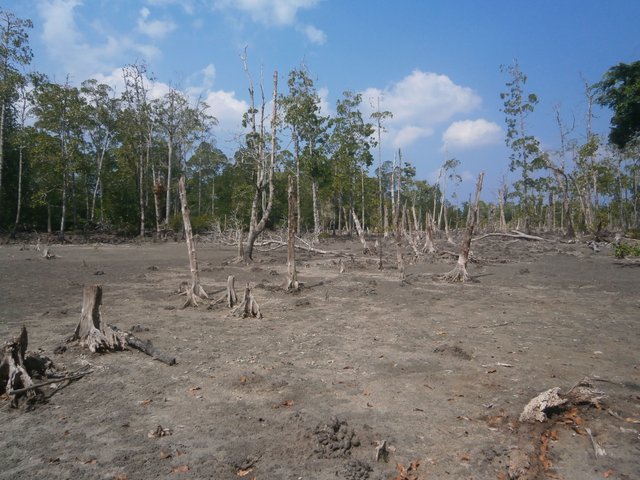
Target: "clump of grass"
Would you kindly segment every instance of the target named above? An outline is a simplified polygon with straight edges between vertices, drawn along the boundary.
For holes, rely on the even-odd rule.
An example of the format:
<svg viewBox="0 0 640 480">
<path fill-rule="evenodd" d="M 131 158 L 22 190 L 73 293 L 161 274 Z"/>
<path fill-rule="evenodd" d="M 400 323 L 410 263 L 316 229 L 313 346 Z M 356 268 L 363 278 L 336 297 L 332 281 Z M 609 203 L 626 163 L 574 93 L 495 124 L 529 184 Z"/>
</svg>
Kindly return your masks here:
<svg viewBox="0 0 640 480">
<path fill-rule="evenodd" d="M 616 258 L 635 257 L 640 257 L 640 244 L 634 244 L 634 245 L 626 243 L 620 243 L 614 246 L 614 255 Z"/>
</svg>

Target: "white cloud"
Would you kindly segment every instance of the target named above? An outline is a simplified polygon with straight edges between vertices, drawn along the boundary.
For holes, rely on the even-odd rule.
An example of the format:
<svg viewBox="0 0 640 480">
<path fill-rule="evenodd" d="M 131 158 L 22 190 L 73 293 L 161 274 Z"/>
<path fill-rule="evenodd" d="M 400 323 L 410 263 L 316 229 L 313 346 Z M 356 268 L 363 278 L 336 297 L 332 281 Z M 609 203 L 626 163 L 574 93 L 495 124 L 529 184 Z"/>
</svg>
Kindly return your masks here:
<svg viewBox="0 0 640 480">
<path fill-rule="evenodd" d="M 149 20 L 150 12 L 147 7 L 143 7 L 140 12 L 140 17 L 137 22 L 137 27 L 138 31 L 155 40 L 165 37 L 167 34 L 176 29 L 176 24 L 171 20 Z"/>
<path fill-rule="evenodd" d="M 307 25 L 302 29 L 305 34 L 310 42 L 318 45 L 322 45 L 326 43 L 327 37 L 325 33 L 321 30 L 312 25 Z"/>
<path fill-rule="evenodd" d="M 216 8 L 223 10 L 229 10 L 234 9 L 248 15 L 254 22 L 261 23 L 272 26 L 290 26 L 296 23 L 297 14 L 299 10 L 312 8 L 319 3 L 319 0 L 216 0 L 214 4 Z"/>
<path fill-rule="evenodd" d="M 87 78 L 94 77 L 100 72 L 111 71 L 117 65 L 133 61 L 132 54 L 143 57 L 149 60 L 156 58 L 160 55 L 160 50 L 154 45 L 136 42 L 129 36 L 116 33 L 98 31 L 103 38 L 102 43 L 90 44 L 80 30 L 75 19 L 75 9 L 83 4 L 80 0 L 43 0 L 37 3 L 38 13 L 42 20 L 42 39 L 52 59 L 60 65 L 59 71 L 72 75 L 74 81 L 79 82 Z"/>
<path fill-rule="evenodd" d="M 369 88 L 362 92 L 364 108 L 367 118 L 374 110 L 373 106 L 380 97 L 380 109 L 393 112 L 393 118 L 386 121 L 393 144 L 398 147 L 405 146 L 419 138 L 432 134 L 434 127 L 447 121 L 458 114 L 471 112 L 481 106 L 481 98 L 470 88 L 455 84 L 448 76 L 419 70 L 414 70 L 411 74 L 384 89 L 374 88 Z"/>
<path fill-rule="evenodd" d="M 203 100 L 209 105 L 208 113 L 216 117 L 219 123 L 219 129 L 224 135 L 235 134 L 241 130 L 241 123 L 243 114 L 247 111 L 249 106 L 247 102 L 238 99 L 234 91 L 227 91 L 220 90 L 216 91 L 209 91 L 203 96 Z"/>
<path fill-rule="evenodd" d="M 499 125 L 481 118 L 476 120 L 466 120 L 453 122 L 442 135 L 443 146 L 442 150 L 455 149 L 468 149 L 483 146 L 496 144 L 500 142 L 502 135 L 502 130 Z"/>
<path fill-rule="evenodd" d="M 318 89 L 317 93 L 320 100 L 319 104 L 320 108 L 320 114 L 324 116 L 331 115 L 332 111 L 328 100 L 329 96 L 329 91 L 327 87 L 322 87 Z"/>
<path fill-rule="evenodd" d="M 433 135 L 433 129 L 429 128 L 424 128 L 413 125 L 408 125 L 401 128 L 397 131 L 393 131 L 392 134 L 393 139 L 392 142 L 395 148 L 405 147 L 413 143 L 419 139 Z"/>
</svg>

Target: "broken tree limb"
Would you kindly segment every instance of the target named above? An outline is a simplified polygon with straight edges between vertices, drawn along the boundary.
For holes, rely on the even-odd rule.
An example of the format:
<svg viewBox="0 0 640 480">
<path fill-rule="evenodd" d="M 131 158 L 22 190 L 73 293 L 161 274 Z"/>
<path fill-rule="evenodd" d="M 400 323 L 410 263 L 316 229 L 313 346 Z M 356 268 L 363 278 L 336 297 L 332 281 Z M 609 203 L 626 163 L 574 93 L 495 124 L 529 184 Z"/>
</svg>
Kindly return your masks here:
<svg viewBox="0 0 640 480">
<path fill-rule="evenodd" d="M 519 418 L 520 422 L 525 423 L 543 422 L 547 420 L 548 411 L 557 408 L 567 409 L 571 406 L 582 404 L 590 404 L 595 406 L 599 406 L 599 402 L 605 397 L 604 393 L 594 387 L 589 378 L 585 378 L 578 382 L 566 393 L 561 393 L 560 387 L 555 387 L 541 393 L 528 402 Z"/>
<path fill-rule="evenodd" d="M 150 340 L 143 340 L 128 332 L 122 332 L 115 327 L 111 327 L 115 330 L 121 332 L 124 336 L 127 345 L 138 350 L 155 359 L 170 366 L 176 364 L 176 358 L 164 353 L 155 347 Z"/>
<path fill-rule="evenodd" d="M 189 260 L 192 282 L 190 287 L 186 293 L 187 298 L 182 308 L 189 306 L 197 307 L 204 299 L 208 299 L 208 296 L 200 283 L 199 273 L 195 245 L 190 219 L 190 213 L 187 200 L 184 176 L 182 176 L 178 183 L 181 206 L 181 210 L 188 252 Z"/>
<path fill-rule="evenodd" d="M 511 230 L 512 233 L 508 233 L 494 232 L 485 234 L 479 237 L 473 238 L 472 241 L 476 242 L 485 238 L 497 236 L 504 237 L 527 240 L 536 241 L 548 241 L 542 237 L 531 235 L 526 234 L 517 230 Z"/>
<path fill-rule="evenodd" d="M 61 377 L 57 377 L 43 382 L 19 389 L 15 389 L 10 392 L 10 395 L 15 395 L 30 391 L 31 390 L 38 389 L 45 386 L 66 381 L 70 382 L 78 379 L 88 374 L 93 373 L 94 370 L 90 370 L 91 365 L 87 365 L 77 371 Z"/>
</svg>

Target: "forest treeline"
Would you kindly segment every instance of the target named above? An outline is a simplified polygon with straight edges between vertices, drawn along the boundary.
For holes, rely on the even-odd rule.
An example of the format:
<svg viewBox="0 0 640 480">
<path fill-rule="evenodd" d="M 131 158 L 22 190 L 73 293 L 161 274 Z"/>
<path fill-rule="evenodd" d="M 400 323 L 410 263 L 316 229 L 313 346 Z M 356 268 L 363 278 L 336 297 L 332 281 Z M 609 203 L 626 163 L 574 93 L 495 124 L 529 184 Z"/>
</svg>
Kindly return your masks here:
<svg viewBox="0 0 640 480">
<path fill-rule="evenodd" d="M 142 62 L 122 68 L 124 89 L 120 92 L 91 78 L 78 85 L 51 80 L 47 75 L 29 70 L 33 55 L 29 45 L 30 20 L 18 18 L 10 11 L 0 9 L 0 231 L 11 233 L 46 231 L 64 237 L 65 232 L 102 230 L 129 236 L 144 235 L 180 228 L 177 181 L 185 176 L 195 231 L 238 228 L 258 235 L 262 229 L 287 225 L 287 176 L 296 178 L 298 230 L 317 233 L 358 229 L 381 232 L 403 225 L 447 230 L 465 225 L 468 202 L 453 204 L 446 198 L 460 180 L 458 159 L 446 159 L 434 184 L 416 178 L 416 169 L 397 151 L 392 160 L 381 158 L 382 133 L 393 112 L 376 110 L 368 119 L 363 116 L 361 94 L 347 91 L 337 103 L 334 116 L 325 115 L 311 74 L 302 65 L 285 75 L 286 85 L 279 88 L 277 71 L 272 85 L 254 84 L 246 56 L 242 57 L 251 99 L 234 154 L 227 156 L 215 143 L 216 120 L 204 102 L 192 99 L 175 87 L 158 97 L 151 97 L 151 76 Z M 527 78 L 516 62 L 502 68 L 507 78 L 503 99 L 510 169 L 519 174 L 515 184 L 502 183 L 496 202 L 480 202 L 479 221 L 485 228 L 503 230 L 509 227 L 563 231 L 566 235 L 603 228 L 625 230 L 639 228 L 640 106 L 640 62 L 612 66 L 597 85 L 584 85 L 588 116 L 580 132 L 556 113 L 560 148 L 545 152 L 525 120 L 539 102 L 536 94 L 527 91 Z M 610 107 L 613 113 L 609 138 L 604 138 L 591 130 L 594 105 Z"/>
</svg>

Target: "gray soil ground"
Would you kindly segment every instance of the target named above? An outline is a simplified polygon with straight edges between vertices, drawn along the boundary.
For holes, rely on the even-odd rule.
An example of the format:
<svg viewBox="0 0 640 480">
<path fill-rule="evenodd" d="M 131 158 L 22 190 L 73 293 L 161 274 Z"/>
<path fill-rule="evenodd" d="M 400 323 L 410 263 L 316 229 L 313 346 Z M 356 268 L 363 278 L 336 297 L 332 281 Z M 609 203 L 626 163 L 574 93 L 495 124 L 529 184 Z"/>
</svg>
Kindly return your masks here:
<svg viewBox="0 0 640 480">
<path fill-rule="evenodd" d="M 607 248 L 596 254 L 582 244 L 565 244 L 555 240 L 536 242 L 493 237 L 477 242 L 469 270 L 476 282 L 452 285 L 436 278 L 451 269 L 455 259 L 449 256 L 427 256 L 407 266 L 407 283 L 400 284 L 389 245 L 383 271 L 377 270 L 377 258 L 360 256 L 357 242 L 336 239 L 323 241 L 318 248 L 355 255 L 343 259 L 345 271 L 341 274 L 337 256 L 298 252 L 298 271 L 305 288 L 295 296 L 281 291 L 286 271 L 286 249 L 256 253 L 252 266 L 233 264 L 234 249 L 210 242 L 197 244 L 202 283 L 214 300 L 222 296 L 228 274 L 236 275 L 238 288 L 250 281 L 264 319 L 237 318 L 221 302 L 213 307 L 179 309 L 184 299 L 177 294 L 179 284 L 190 279 L 184 243 L 104 244 L 53 246 L 54 259 L 45 260 L 40 252 L 16 243 L 0 246 L 0 339 L 9 339 L 27 326 L 30 350 L 43 349 L 60 369 L 72 371 L 91 363 L 94 372 L 55 392 L 45 403 L 13 410 L 5 396 L 0 402 L 0 478 L 211 479 L 506 479 L 516 451 L 528 452 L 540 462 L 538 478 L 589 479 L 640 479 L 640 264 L 615 259 Z M 141 326 L 138 336 L 177 358 L 177 364 L 169 367 L 135 350 L 97 355 L 71 345 L 61 355 L 52 353 L 74 329 L 80 317 L 83 284 L 103 284 L 103 320 L 124 329 Z M 545 424 L 527 426 L 516 421 L 526 403 L 540 392 L 556 386 L 565 391 L 587 375 L 606 396 L 600 407 L 584 406 L 554 414 Z M 375 461 L 376 445 L 384 439 L 389 447 L 388 462 Z M 597 459 L 587 428 L 607 454 Z M 155 439 L 148 434 L 159 426 L 171 434 Z M 439 251 L 457 249 L 439 240 Z"/>
</svg>

